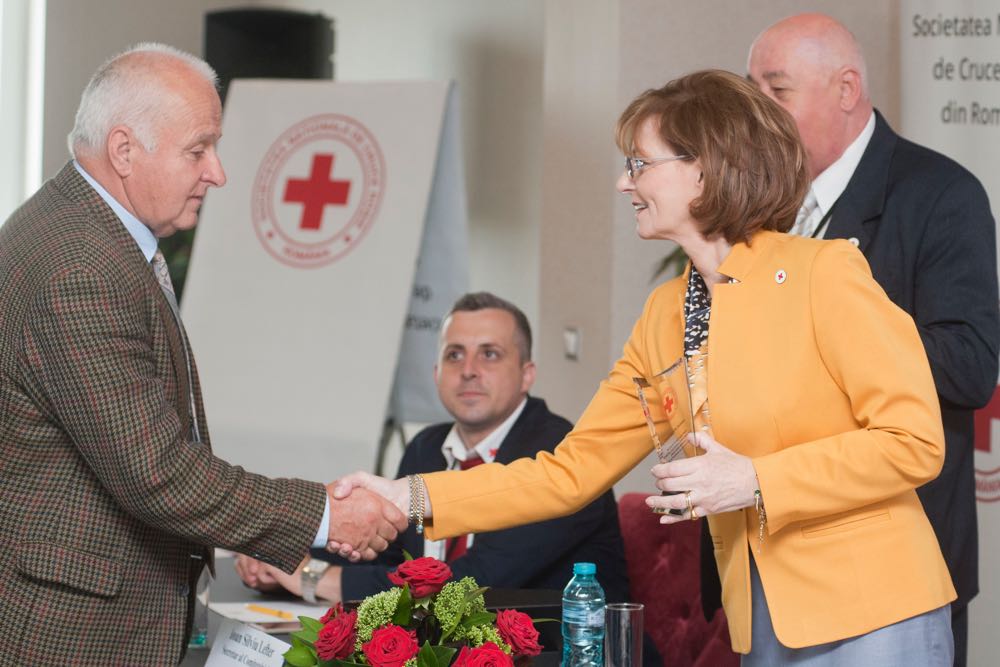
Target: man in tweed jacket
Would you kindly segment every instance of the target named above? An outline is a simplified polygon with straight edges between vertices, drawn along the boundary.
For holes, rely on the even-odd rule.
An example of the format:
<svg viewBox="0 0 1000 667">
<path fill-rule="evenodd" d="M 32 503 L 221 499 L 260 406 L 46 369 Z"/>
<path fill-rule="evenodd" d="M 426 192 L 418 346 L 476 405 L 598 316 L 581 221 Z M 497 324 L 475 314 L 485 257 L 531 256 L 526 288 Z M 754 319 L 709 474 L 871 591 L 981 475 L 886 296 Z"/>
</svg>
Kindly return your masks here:
<svg viewBox="0 0 1000 667">
<path fill-rule="evenodd" d="M 167 283 L 159 282 L 149 261 L 160 260 L 155 240 L 196 225 L 198 208 L 208 188 L 226 182 L 215 148 L 221 132 L 221 109 L 212 70 L 201 60 L 161 45 L 141 45 L 101 66 L 84 93 L 70 142 L 74 158 L 0 227 L 0 665 L 170 665 L 181 659 L 189 625 L 193 586 L 215 545 L 248 554 L 291 572 L 310 548 L 332 540 L 364 544 L 369 558 L 406 525 L 405 518 L 373 495 L 354 503 L 330 500 L 323 484 L 289 479 L 272 480 L 246 472 L 212 456 L 194 359 Z"/>
</svg>

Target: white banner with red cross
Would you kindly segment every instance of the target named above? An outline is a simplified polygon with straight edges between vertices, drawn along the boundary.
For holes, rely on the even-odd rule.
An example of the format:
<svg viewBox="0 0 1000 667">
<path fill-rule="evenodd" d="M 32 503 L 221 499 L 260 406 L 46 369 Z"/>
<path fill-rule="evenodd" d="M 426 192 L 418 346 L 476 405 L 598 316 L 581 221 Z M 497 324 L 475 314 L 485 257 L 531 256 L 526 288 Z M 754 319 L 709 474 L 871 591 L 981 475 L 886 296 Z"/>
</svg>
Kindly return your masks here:
<svg viewBox="0 0 1000 667">
<path fill-rule="evenodd" d="M 440 320 L 456 296 L 467 288 L 467 217 L 454 86 L 438 82 L 370 83 L 238 80 L 229 88 L 220 152 L 229 183 L 208 196 L 198 228 L 182 304 L 183 318 L 196 353 L 214 451 L 224 458 L 257 472 L 327 481 L 356 469 L 372 470 L 391 395 L 398 412 L 412 403 L 411 420 L 431 421 L 443 415 L 434 390 L 432 371 Z M 401 356 L 422 373 L 399 372 L 406 390 L 392 391 Z"/>
<path fill-rule="evenodd" d="M 974 173 L 986 188 L 995 213 L 1000 196 L 1000 173 L 995 164 L 1000 141 L 1000 4 L 995 0 L 904 0 L 901 6 L 902 135 L 947 155 Z M 979 531 L 980 593 L 970 604 L 968 665 L 996 664 L 996 619 L 1000 614 L 1000 570 L 995 564 L 1000 556 L 1000 387 L 987 407 L 977 412 L 975 420 L 975 470 Z"/>
</svg>

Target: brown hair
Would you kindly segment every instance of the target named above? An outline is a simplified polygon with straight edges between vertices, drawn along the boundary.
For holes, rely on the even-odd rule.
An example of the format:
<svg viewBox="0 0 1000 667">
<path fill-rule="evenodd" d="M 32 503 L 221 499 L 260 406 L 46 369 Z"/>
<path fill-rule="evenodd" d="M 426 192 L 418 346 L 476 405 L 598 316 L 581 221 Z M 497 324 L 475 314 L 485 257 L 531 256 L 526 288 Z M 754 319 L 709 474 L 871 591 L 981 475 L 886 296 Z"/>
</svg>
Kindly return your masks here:
<svg viewBox="0 0 1000 667">
<path fill-rule="evenodd" d="M 696 157 L 703 171 L 704 181 L 702 195 L 690 204 L 690 214 L 701 224 L 703 236 L 711 238 L 721 234 L 729 243 L 746 242 L 760 229 L 785 232 L 790 229 L 809 186 L 806 156 L 794 121 L 789 114 L 745 79 L 721 70 L 704 70 L 673 80 L 661 88 L 648 90 L 636 98 L 621 115 L 616 128 L 616 142 L 625 155 L 635 155 L 634 139 L 639 126 L 650 117 L 658 118 L 660 138 L 677 153 Z"/>
<path fill-rule="evenodd" d="M 457 312 L 472 312 L 487 309 L 499 309 L 507 312 L 513 317 L 515 325 L 515 342 L 519 351 L 521 363 L 531 361 L 532 335 L 531 329 L 528 319 L 520 309 L 512 303 L 489 292 L 484 292 L 467 293 L 460 297 L 452 307 L 447 316 L 449 316 Z"/>
</svg>

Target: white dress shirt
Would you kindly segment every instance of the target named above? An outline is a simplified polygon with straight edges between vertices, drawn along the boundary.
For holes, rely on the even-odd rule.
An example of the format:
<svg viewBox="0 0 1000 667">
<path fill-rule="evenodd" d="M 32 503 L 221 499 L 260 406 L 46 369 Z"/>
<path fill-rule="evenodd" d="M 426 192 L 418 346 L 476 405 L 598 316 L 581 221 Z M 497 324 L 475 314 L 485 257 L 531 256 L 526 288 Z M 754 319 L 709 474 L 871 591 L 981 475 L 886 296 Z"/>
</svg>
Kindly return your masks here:
<svg viewBox="0 0 1000 667">
<path fill-rule="evenodd" d="M 460 468 L 460 464 L 470 458 L 477 456 L 482 459 L 485 464 L 494 462 L 497 451 L 522 413 L 527 401 L 526 397 L 507 419 L 475 446 L 471 453 L 462 440 L 454 424 L 440 447 L 447 464 L 447 470 L 455 470 Z M 447 540 L 431 540 L 424 538 L 424 556 L 432 556 L 444 562 Z M 471 548 L 475 536 L 470 533 L 467 537 L 467 548 Z"/>
<path fill-rule="evenodd" d="M 858 165 L 873 134 L 875 125 L 875 115 L 874 110 L 863 130 L 836 161 L 814 179 L 810 188 L 816 199 L 817 208 L 810 218 L 810 224 L 802 233 L 803 237 L 815 234 L 819 239 L 824 237 L 829 220 L 827 215 L 846 188 Z M 823 227 L 816 234 L 816 226 L 824 219 Z"/>
</svg>

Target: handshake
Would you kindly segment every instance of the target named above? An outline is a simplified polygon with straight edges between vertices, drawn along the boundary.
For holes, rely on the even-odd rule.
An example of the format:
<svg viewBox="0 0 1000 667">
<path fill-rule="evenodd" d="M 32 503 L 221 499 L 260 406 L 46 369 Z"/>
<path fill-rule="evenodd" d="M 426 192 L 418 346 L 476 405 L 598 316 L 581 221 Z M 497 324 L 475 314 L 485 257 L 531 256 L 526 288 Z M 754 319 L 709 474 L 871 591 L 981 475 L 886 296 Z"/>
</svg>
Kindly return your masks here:
<svg viewBox="0 0 1000 667">
<path fill-rule="evenodd" d="M 408 525 L 408 513 L 410 509 L 409 486 L 406 479 L 391 480 L 362 472 L 357 472 L 327 485 L 327 490 L 330 500 L 330 517 L 327 550 L 353 561 L 374 559 L 377 553 L 385 550 Z"/>
<path fill-rule="evenodd" d="M 327 550 L 355 562 L 374 559 L 378 552 L 384 551 L 408 525 L 409 497 L 409 486 L 406 479 L 390 480 L 362 472 L 358 472 L 326 485 L 330 503 L 329 532 Z M 293 574 L 287 574 L 275 567 L 241 554 L 235 562 L 237 572 L 245 584 L 255 589 L 267 591 L 283 588 L 301 597 L 301 572 L 310 558 L 306 556 Z M 340 600 L 339 576 L 329 578 L 324 585 L 324 598 L 332 602 Z M 331 574 L 340 569 L 332 567 Z"/>
</svg>

